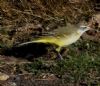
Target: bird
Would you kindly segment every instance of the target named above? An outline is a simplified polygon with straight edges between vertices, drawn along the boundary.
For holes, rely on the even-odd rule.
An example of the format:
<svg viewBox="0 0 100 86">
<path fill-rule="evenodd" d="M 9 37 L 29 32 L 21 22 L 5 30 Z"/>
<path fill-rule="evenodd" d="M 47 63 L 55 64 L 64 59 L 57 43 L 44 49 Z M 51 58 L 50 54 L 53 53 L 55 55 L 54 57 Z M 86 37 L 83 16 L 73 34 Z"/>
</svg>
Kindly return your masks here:
<svg viewBox="0 0 100 86">
<path fill-rule="evenodd" d="M 57 58 L 61 59 L 62 61 L 63 58 L 61 54 L 60 53 L 61 48 L 64 47 L 65 47 L 76 42 L 82 35 L 83 33 L 91 29 L 91 26 L 89 25 L 76 25 L 76 26 L 69 23 L 67 25 L 62 27 L 58 27 L 58 28 L 51 32 L 48 32 L 48 35 L 39 37 L 39 38 L 34 39 L 31 41 L 25 42 L 17 45 L 18 47 L 26 45 L 32 43 L 41 43 L 48 44 L 57 45 L 56 50 L 53 46 L 54 51 L 57 53 Z"/>
</svg>

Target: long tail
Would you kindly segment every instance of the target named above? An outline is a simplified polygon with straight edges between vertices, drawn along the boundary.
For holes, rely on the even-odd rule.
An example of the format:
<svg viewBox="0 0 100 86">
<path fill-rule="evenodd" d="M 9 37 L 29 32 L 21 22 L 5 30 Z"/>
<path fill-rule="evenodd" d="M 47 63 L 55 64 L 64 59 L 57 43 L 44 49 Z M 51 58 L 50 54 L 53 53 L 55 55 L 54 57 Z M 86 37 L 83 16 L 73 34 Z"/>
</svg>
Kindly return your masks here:
<svg viewBox="0 0 100 86">
<path fill-rule="evenodd" d="M 42 38 L 31 41 L 19 44 L 18 46 L 21 46 L 33 43 L 54 43 L 55 42 L 55 38 L 47 37 L 49 38 Z"/>
</svg>

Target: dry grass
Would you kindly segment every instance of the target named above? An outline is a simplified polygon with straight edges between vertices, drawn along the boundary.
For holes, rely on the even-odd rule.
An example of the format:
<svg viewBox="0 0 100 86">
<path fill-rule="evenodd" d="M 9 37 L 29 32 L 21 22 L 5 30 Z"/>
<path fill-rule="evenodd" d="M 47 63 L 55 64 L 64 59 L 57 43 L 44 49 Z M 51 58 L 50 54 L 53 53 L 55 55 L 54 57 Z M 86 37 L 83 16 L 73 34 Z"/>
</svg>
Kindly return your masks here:
<svg viewBox="0 0 100 86">
<path fill-rule="evenodd" d="M 73 23 L 78 23 L 83 20 L 87 20 L 93 15 L 94 11 L 93 7 L 94 5 L 94 3 L 89 0 L 80 1 L 82 0 L 71 1 L 69 0 L 68 1 L 64 0 L 30 0 L 0 0 L 0 14 L 1 12 L 0 19 L 1 19 L 0 24 L 1 22 L 0 29 L 1 27 L 0 32 L 1 36 L 0 40 L 1 44 L 5 44 L 6 48 L 7 47 L 11 47 L 14 44 L 24 42 L 31 39 L 32 36 L 29 34 L 33 34 L 37 32 L 33 30 L 35 29 L 33 28 L 37 28 L 39 27 L 35 25 L 41 25 L 46 28 L 47 25 L 51 23 L 50 27 L 51 25 L 52 27 L 52 22 L 57 22 L 61 21 L 63 19 L 68 22 Z M 12 45 L 6 45 L 6 44 L 10 43 Z M 30 33 L 30 28 L 32 29 Z M 56 24 L 59 25 L 58 23 Z M 43 28 L 42 30 L 44 31 Z M 3 38 L 2 36 L 3 34 Z"/>
</svg>

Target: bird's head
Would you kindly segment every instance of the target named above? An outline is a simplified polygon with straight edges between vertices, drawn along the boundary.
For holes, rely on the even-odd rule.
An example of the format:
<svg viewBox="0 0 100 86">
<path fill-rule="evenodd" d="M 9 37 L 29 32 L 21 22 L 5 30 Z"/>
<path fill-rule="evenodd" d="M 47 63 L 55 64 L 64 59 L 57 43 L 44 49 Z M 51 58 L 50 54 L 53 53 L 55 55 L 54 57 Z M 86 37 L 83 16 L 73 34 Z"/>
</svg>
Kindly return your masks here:
<svg viewBox="0 0 100 86">
<path fill-rule="evenodd" d="M 78 30 L 79 33 L 82 34 L 87 31 L 91 29 L 91 27 L 87 26 L 80 26 L 80 28 Z"/>
<path fill-rule="evenodd" d="M 78 33 L 81 34 L 82 34 L 87 31 L 90 30 L 99 31 L 94 28 L 98 28 L 99 24 L 98 19 L 97 21 L 96 17 L 93 16 L 89 21 L 87 24 L 83 22 L 84 23 L 81 23 L 79 30 L 78 28 Z"/>
</svg>

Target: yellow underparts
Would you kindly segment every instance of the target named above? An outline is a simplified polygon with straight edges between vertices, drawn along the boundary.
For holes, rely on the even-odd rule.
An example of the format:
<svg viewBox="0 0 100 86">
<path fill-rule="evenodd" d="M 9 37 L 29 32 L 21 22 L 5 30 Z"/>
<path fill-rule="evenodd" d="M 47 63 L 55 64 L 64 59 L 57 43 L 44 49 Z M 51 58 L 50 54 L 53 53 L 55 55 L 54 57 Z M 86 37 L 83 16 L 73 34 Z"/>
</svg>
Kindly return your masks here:
<svg viewBox="0 0 100 86">
<path fill-rule="evenodd" d="M 63 46 L 64 44 L 61 39 L 62 38 L 56 37 L 45 37 L 32 41 L 38 43 L 39 42 L 43 43 L 47 43 L 54 44 L 58 46 Z"/>
<path fill-rule="evenodd" d="M 58 46 L 58 48 L 56 50 L 59 52 L 62 46 L 63 47 L 69 45 L 77 41 L 79 38 L 81 34 L 79 34 L 75 33 L 74 35 L 74 33 L 70 35 L 65 35 L 62 37 L 57 36 L 59 37 L 50 36 L 52 37 L 46 37 L 40 38 L 36 40 L 32 41 L 32 42 L 36 43 L 34 42 L 39 43 L 40 42 L 41 43 L 45 43 L 54 44 Z"/>
</svg>

